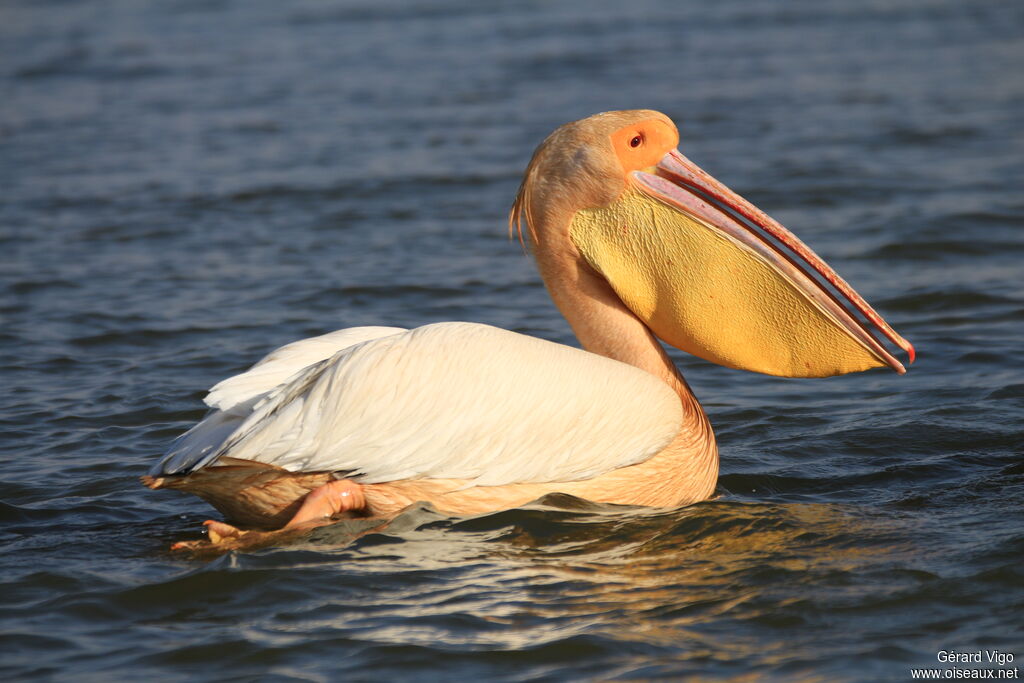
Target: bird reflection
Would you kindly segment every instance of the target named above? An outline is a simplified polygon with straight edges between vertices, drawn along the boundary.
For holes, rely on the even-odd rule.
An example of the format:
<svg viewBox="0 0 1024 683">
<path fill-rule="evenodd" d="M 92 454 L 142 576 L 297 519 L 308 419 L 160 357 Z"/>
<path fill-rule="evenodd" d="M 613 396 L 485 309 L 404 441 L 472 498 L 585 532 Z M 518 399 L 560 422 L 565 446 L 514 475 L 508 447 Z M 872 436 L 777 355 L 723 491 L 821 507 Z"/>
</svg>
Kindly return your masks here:
<svg viewBox="0 0 1024 683">
<path fill-rule="evenodd" d="M 436 647 L 476 646 L 516 651 L 550 647 L 579 648 L 581 656 L 605 647 L 621 650 L 624 642 L 635 643 L 635 653 L 627 648 L 626 659 L 656 664 L 659 651 L 678 653 L 682 643 L 691 659 L 704 661 L 717 679 L 729 680 L 729 670 L 751 657 L 774 671 L 800 670 L 799 661 L 813 661 L 814 624 L 856 597 L 847 593 L 866 583 L 852 581 L 852 575 L 878 571 L 879 559 L 909 550 L 878 541 L 901 536 L 887 532 L 900 523 L 852 506 L 806 503 L 774 504 L 716 500 L 670 511 L 595 504 L 560 494 L 545 497 L 523 508 L 467 518 L 452 518 L 422 504 L 388 522 L 345 523 L 317 529 L 302 542 L 319 551 L 324 562 L 343 563 L 347 570 L 382 586 L 373 601 L 316 608 L 317 620 L 303 627 L 353 628 L 355 622 L 372 642 Z M 900 580 L 872 588 L 878 597 L 900 589 Z M 765 639 L 766 631 L 779 633 L 777 640 Z M 870 546 L 858 539 L 873 538 Z"/>
</svg>

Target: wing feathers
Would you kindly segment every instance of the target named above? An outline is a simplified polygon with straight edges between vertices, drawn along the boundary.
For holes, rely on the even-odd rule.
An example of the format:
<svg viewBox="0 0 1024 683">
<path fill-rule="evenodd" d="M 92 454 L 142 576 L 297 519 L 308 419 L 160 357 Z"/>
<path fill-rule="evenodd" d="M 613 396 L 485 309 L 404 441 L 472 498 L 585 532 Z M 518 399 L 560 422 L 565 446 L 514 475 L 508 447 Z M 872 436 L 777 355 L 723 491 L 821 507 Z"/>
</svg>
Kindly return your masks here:
<svg viewBox="0 0 1024 683">
<path fill-rule="evenodd" d="M 222 381 L 213 387 L 204 400 L 210 407 L 229 412 L 236 406 L 268 392 L 282 384 L 296 373 L 319 361 L 326 359 L 343 349 L 363 342 L 406 331 L 402 328 L 391 327 L 367 326 L 345 329 L 291 343 L 277 349 L 266 356 L 245 372 Z"/>
<path fill-rule="evenodd" d="M 248 417 L 207 462 L 223 456 L 267 462 L 294 471 L 347 471 L 369 483 L 411 478 L 464 478 L 481 485 L 583 479 L 649 458 L 666 446 L 678 431 L 682 416 L 678 399 L 664 383 L 636 368 L 579 350 L 487 326 L 465 323 L 440 323 L 350 346 L 301 372 L 257 403 Z"/>
<path fill-rule="evenodd" d="M 273 351 L 247 371 L 218 383 L 209 392 L 205 401 L 213 410 L 200 422 L 176 440 L 149 472 L 152 476 L 185 473 L 209 464 L 219 457 L 226 441 L 234 434 L 237 442 L 239 428 L 252 423 L 247 421 L 257 406 L 277 390 L 285 390 L 289 379 L 344 349 L 360 343 L 406 331 L 402 328 L 366 326 L 345 329 L 291 343 Z"/>
</svg>

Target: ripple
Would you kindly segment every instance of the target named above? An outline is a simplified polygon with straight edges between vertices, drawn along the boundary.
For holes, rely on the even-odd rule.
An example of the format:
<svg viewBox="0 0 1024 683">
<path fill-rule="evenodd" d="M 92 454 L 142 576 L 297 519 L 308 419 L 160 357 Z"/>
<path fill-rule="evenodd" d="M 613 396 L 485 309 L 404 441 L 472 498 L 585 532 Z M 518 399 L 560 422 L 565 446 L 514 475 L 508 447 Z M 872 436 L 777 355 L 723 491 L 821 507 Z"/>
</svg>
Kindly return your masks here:
<svg viewBox="0 0 1024 683">
<path fill-rule="evenodd" d="M 960 260 L 965 257 L 979 257 L 990 258 L 993 253 L 1017 254 L 1024 251 L 1024 246 L 1016 241 L 1000 241 L 950 240 L 930 240 L 926 242 L 902 242 L 887 244 L 866 253 L 863 258 L 873 259 L 898 259 L 916 261 Z"/>
<path fill-rule="evenodd" d="M 643 680 L 650 679 L 879 681 L 931 664 L 939 647 L 1018 648 L 1024 538 L 1021 532 L 1024 305 L 1020 297 L 1024 171 L 1018 152 L 1022 64 L 1013 5 L 936 2 L 741 4 L 597 1 L 585 15 L 570 5 L 440 2 L 414 7 L 396 0 L 335 6 L 208 2 L 124 3 L 15 2 L 0 30 L 9 58 L 0 68 L 4 195 L 0 210 L 4 281 L 0 306 L 0 584 L 4 679 L 153 680 Z M 682 149 L 815 245 L 921 348 L 921 360 L 903 377 L 877 372 L 811 382 L 743 374 L 674 353 L 717 428 L 723 473 L 716 499 L 681 510 L 642 510 L 550 495 L 516 510 L 462 518 L 419 505 L 385 525 L 366 521 L 327 526 L 285 546 L 204 559 L 168 552 L 172 541 L 198 537 L 211 509 L 196 497 L 146 491 L 136 478 L 173 437 L 203 415 L 202 390 L 287 341 L 354 324 L 417 325 L 457 316 L 574 343 L 527 255 L 506 240 L 504 219 L 532 149 L 558 123 L 621 106 L 652 106 L 681 121 Z"/>
</svg>

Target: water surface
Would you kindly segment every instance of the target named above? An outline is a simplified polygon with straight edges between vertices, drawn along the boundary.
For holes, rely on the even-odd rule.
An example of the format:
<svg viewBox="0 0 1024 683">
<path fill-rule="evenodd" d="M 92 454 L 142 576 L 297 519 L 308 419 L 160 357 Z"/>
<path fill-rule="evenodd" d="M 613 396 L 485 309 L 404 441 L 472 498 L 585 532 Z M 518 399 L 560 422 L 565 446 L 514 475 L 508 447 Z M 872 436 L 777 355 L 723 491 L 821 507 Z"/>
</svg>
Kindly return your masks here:
<svg viewBox="0 0 1024 683">
<path fill-rule="evenodd" d="M 278 2 L 22 2 L 0 6 L 0 378 L 0 673 L 6 680 L 432 680 L 589 680 L 699 677 L 708 680 L 908 681 L 911 667 L 934 666 L 938 650 L 1001 649 L 1023 659 L 1024 334 L 1024 133 L 1024 12 L 1012 2 L 797 0 L 784 3 Z M 659 108 L 681 123 L 683 152 L 800 234 L 916 345 L 921 358 L 904 378 L 884 370 L 828 380 L 788 380 L 744 374 L 676 355 L 718 431 L 723 472 L 716 500 L 680 510 L 623 510 L 554 495 L 520 510 L 461 520 L 418 506 L 381 531 L 340 524 L 287 547 L 193 562 L 165 552 L 170 541 L 192 536 L 212 511 L 196 498 L 144 490 L 136 480 L 174 436 L 202 416 L 203 390 L 285 342 L 347 326 L 473 320 L 574 344 L 527 257 L 505 237 L 504 217 L 532 148 L 555 126 L 605 109 Z"/>
</svg>

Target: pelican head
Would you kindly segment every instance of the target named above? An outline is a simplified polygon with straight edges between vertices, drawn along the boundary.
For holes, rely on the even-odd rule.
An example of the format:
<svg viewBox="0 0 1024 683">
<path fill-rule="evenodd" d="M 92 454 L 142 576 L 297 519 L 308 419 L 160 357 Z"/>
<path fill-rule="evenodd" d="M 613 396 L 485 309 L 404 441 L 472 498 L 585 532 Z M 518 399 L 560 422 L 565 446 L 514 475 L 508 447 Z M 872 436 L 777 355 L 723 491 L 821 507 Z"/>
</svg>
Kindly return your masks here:
<svg viewBox="0 0 1024 683">
<path fill-rule="evenodd" d="M 563 313 L 573 322 L 570 299 L 557 294 L 569 279 L 572 287 L 587 276 L 604 279 L 627 310 L 660 339 L 684 351 L 724 366 L 789 377 L 823 377 L 888 366 L 902 375 L 905 367 L 882 345 L 882 336 L 914 358 L 914 348 L 891 328 L 852 287 L 796 236 L 680 154 L 678 129 L 666 115 L 649 109 L 601 113 L 560 127 L 541 144 L 533 155 L 510 215 L 510 224 L 520 231 L 526 222 L 541 273 Z"/>
</svg>

